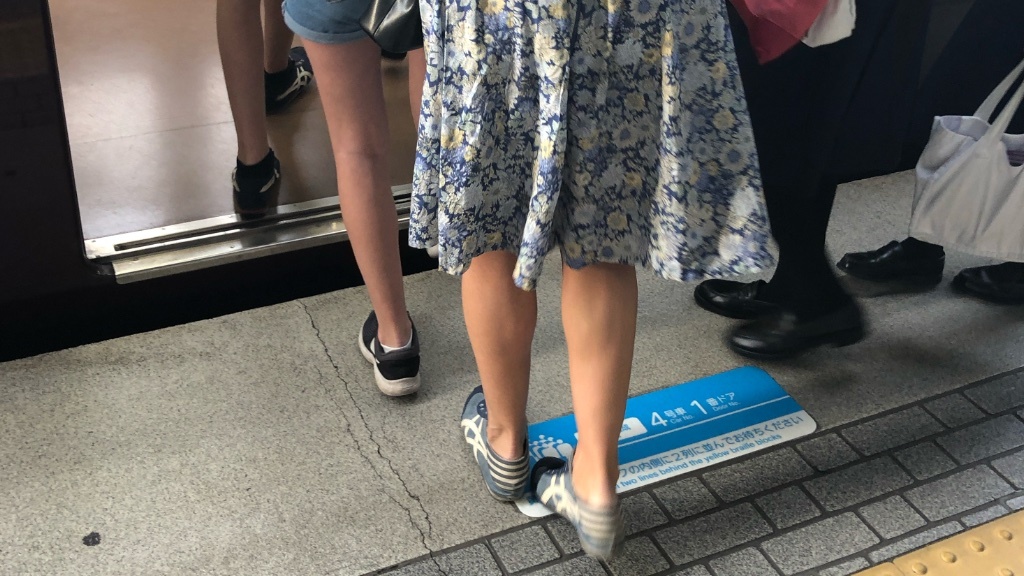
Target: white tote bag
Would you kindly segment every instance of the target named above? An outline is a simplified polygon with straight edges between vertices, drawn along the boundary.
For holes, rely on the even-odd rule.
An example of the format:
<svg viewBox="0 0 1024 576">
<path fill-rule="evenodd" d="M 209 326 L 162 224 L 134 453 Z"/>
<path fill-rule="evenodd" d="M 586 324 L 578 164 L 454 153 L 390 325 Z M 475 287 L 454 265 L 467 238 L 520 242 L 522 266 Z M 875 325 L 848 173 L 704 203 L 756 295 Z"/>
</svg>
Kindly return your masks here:
<svg viewBox="0 0 1024 576">
<path fill-rule="evenodd" d="M 973 116 L 942 116 L 935 119 L 930 139 L 916 167 L 917 181 L 909 234 L 919 239 L 967 253 L 1009 261 L 1024 262 L 1024 164 L 1024 135 L 1010 135 L 1005 133 L 1024 97 L 1023 83 L 994 121 L 990 121 L 996 107 L 1024 71 L 1023 61 L 989 96 Z"/>
</svg>

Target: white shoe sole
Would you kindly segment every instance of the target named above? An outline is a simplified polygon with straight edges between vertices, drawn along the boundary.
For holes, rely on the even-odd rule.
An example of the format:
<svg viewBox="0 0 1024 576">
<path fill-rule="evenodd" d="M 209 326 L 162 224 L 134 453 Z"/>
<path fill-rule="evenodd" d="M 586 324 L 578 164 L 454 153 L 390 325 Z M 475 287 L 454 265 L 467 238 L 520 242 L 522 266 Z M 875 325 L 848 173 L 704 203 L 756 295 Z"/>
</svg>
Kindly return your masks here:
<svg viewBox="0 0 1024 576">
<path fill-rule="evenodd" d="M 396 380 L 388 380 L 382 375 L 377 366 L 376 360 L 372 352 L 363 342 L 361 327 L 357 339 L 358 346 L 362 355 L 373 367 L 376 385 L 383 394 L 392 397 L 406 396 L 414 393 L 418 391 L 421 384 L 419 375 L 408 378 Z"/>
</svg>

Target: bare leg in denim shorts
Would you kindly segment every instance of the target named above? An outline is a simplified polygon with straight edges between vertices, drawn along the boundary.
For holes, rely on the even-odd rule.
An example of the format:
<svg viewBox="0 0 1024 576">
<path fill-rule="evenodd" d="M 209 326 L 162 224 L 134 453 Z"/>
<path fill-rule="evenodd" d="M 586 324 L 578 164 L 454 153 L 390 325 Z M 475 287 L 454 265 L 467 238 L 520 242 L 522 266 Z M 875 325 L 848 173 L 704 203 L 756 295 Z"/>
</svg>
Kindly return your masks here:
<svg viewBox="0 0 1024 576">
<path fill-rule="evenodd" d="M 383 393 L 392 396 L 411 394 L 419 388 L 419 341 L 406 306 L 399 250 L 398 225 L 389 174 L 389 135 L 381 68 L 381 50 L 360 28 L 359 19 L 368 5 L 368 1 L 285 0 L 285 22 L 301 37 L 315 69 L 336 165 L 339 199 L 352 248 L 367 288 L 373 309 L 360 332 L 358 344 L 365 358 L 373 364 L 376 383 Z M 418 103 L 423 80 L 422 71 L 419 79 L 410 82 L 413 101 Z M 410 70 L 422 70 L 422 50 L 410 55 Z"/>
<path fill-rule="evenodd" d="M 313 76 L 303 48 L 291 48 L 293 34 L 284 23 L 280 0 L 262 2 L 265 24 L 261 23 L 261 0 L 217 0 L 217 29 L 219 49 L 238 143 L 237 161 L 232 180 L 235 210 L 242 218 L 258 218 L 264 216 L 276 201 L 275 194 L 280 180 L 280 165 L 269 145 L 266 116 L 282 110 L 306 90 Z"/>
</svg>

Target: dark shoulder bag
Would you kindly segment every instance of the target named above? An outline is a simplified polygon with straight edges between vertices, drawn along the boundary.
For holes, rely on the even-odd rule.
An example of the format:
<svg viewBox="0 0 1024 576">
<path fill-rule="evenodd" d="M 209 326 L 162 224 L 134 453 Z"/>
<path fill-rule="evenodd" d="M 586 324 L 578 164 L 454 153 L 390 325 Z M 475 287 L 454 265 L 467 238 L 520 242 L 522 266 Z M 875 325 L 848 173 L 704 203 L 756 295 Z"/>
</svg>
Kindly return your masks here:
<svg viewBox="0 0 1024 576">
<path fill-rule="evenodd" d="M 419 7 L 419 0 L 372 0 L 360 23 L 365 32 L 386 52 L 401 54 L 423 47 L 422 24 Z"/>
</svg>

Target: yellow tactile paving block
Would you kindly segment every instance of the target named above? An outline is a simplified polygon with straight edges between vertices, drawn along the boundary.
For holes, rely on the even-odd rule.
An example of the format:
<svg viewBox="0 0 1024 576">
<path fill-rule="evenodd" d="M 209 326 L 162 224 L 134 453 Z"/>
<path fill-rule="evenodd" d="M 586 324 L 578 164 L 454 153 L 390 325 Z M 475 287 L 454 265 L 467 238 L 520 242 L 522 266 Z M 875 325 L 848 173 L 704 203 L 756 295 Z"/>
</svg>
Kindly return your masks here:
<svg viewBox="0 0 1024 576">
<path fill-rule="evenodd" d="M 861 576 L 1024 576 L 1024 511 L 1022 511 L 980 526 L 896 559 L 889 563 L 858 573 Z"/>
</svg>

